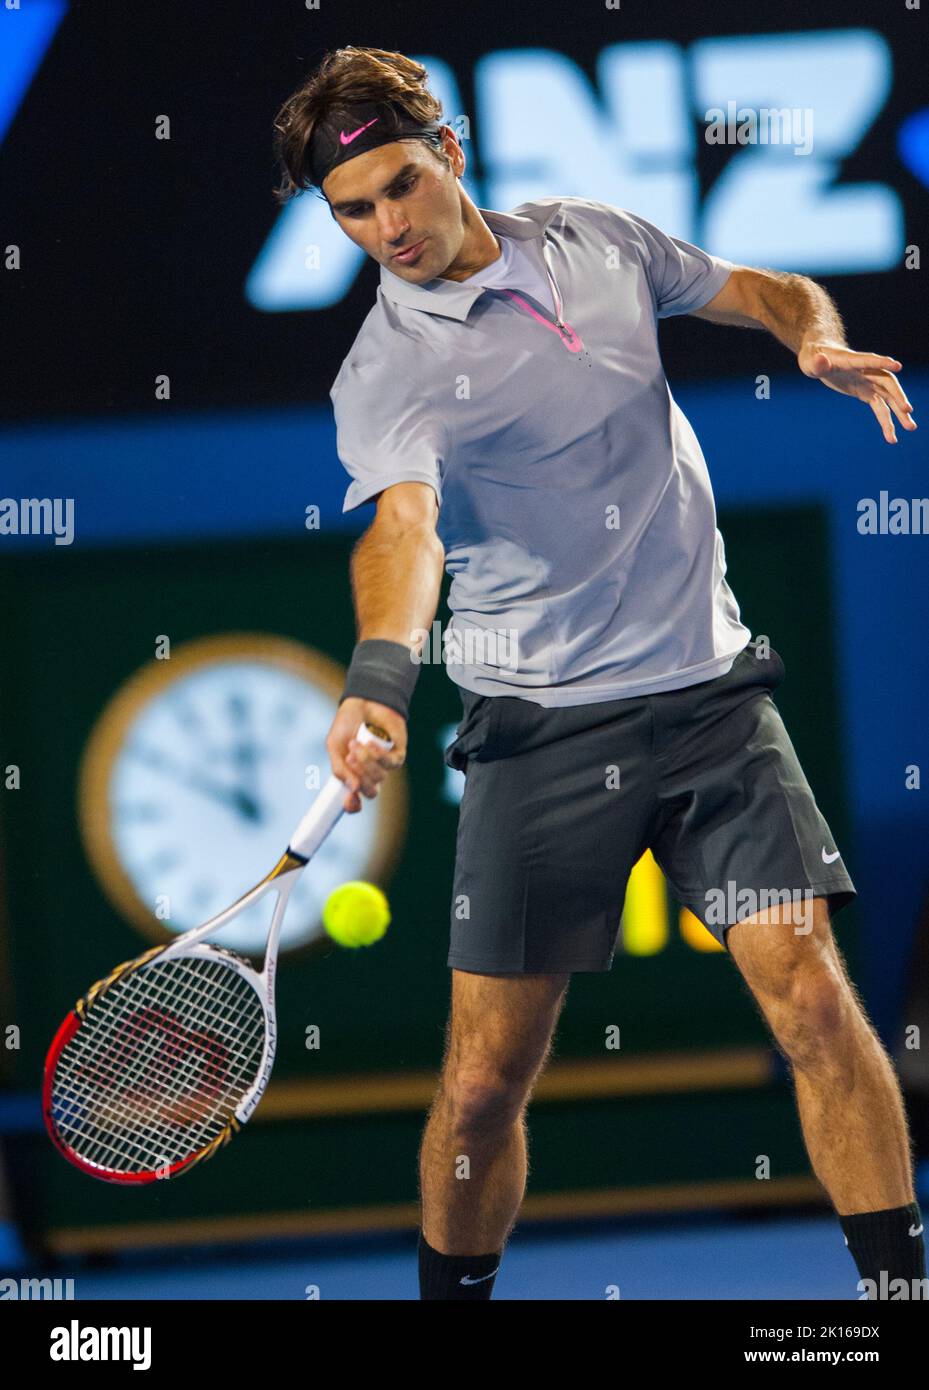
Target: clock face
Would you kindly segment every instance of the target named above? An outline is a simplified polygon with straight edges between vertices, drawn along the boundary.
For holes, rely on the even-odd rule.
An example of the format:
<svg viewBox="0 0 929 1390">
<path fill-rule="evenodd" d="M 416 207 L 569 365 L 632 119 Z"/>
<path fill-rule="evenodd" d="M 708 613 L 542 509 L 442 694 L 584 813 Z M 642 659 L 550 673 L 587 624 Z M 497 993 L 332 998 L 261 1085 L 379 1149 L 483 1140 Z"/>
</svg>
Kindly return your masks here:
<svg viewBox="0 0 929 1390">
<path fill-rule="evenodd" d="M 342 669 L 285 640 L 241 637 L 190 644 L 144 673 L 134 699 L 118 699 L 108 729 L 105 712 L 96 748 L 90 748 L 83 781 L 83 819 L 97 826 L 88 837 L 91 855 L 105 888 L 139 925 L 181 934 L 221 911 L 264 877 L 283 852 L 295 827 L 332 771 L 325 743 L 342 691 Z M 388 839 L 393 839 L 404 812 L 388 783 L 404 774 L 398 771 L 383 783 L 375 800 L 364 799 L 361 813 L 344 815 L 295 885 L 285 917 L 280 945 L 284 951 L 324 937 L 320 914 L 329 892 L 347 880 L 371 877 Z M 268 894 L 214 939 L 239 952 L 262 955 L 275 898 Z"/>
</svg>

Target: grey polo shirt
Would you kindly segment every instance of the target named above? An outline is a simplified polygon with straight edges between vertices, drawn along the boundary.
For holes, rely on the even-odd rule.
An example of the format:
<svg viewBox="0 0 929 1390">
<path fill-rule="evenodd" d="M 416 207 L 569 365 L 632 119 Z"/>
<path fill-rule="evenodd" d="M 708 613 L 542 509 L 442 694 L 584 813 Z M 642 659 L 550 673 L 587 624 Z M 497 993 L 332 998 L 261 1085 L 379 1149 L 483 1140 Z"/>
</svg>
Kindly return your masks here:
<svg viewBox="0 0 929 1390">
<path fill-rule="evenodd" d="M 458 684 L 480 695 L 514 695 L 548 706 L 583 704 L 682 688 L 724 674 L 750 638 L 730 589 L 706 463 L 693 430 L 671 395 L 659 353 L 657 319 L 702 307 L 722 288 L 733 264 L 667 234 L 626 210 L 578 197 L 550 197 L 523 204 L 511 214 L 479 209 L 491 230 L 516 240 L 553 289 L 546 303 L 525 291 L 438 279 L 414 286 L 382 267 L 378 294 L 332 387 L 339 458 L 352 479 L 342 506 L 348 512 L 400 481 L 422 481 L 434 487 L 440 510 L 437 527 L 452 580 L 445 640 L 429 649 Z"/>
</svg>

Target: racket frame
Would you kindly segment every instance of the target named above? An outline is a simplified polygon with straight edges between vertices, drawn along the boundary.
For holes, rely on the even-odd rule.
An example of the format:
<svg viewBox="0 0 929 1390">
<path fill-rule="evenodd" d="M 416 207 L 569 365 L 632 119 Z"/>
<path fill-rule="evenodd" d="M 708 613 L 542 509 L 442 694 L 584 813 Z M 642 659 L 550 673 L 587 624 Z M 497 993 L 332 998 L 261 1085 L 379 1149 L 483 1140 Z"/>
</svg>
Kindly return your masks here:
<svg viewBox="0 0 929 1390">
<path fill-rule="evenodd" d="M 225 909 L 201 925 L 118 966 L 89 989 L 63 1021 L 55 1035 L 46 1057 L 42 1090 L 42 1112 L 50 1138 L 66 1159 L 86 1174 L 118 1184 L 139 1184 L 177 1175 L 216 1153 L 250 1119 L 267 1088 L 275 1058 L 278 1037 L 275 1004 L 275 986 L 281 927 L 291 892 L 304 869 L 343 814 L 346 785 L 332 774 L 294 831 L 288 848 L 265 878 Z M 59 1132 L 53 1117 L 53 1092 L 57 1060 L 97 1001 L 117 982 L 156 963 L 183 957 L 220 959 L 253 987 L 264 1012 L 265 1028 L 262 1055 L 256 1078 L 236 1107 L 233 1116 L 215 1138 L 187 1158 L 151 1171 L 127 1173 L 103 1168 L 78 1155 Z M 268 931 L 265 955 L 261 970 L 236 952 L 206 940 L 272 890 L 278 894 Z M 378 744 L 387 751 L 393 746 L 383 729 L 362 722 L 356 735 L 358 742 Z"/>
</svg>

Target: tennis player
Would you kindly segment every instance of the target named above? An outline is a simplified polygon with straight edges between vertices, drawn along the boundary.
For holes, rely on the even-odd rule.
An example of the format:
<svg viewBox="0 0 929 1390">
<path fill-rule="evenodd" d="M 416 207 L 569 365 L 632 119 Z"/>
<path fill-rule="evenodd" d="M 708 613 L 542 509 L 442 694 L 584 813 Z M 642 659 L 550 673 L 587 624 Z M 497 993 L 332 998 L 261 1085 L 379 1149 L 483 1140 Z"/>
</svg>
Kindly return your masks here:
<svg viewBox="0 0 929 1390">
<path fill-rule="evenodd" d="M 350 570 L 359 637 L 327 746 L 335 773 L 349 781 L 346 809 L 353 813 L 406 758 L 408 708 L 446 569 L 453 576 L 445 662 L 462 695 L 463 716 L 445 762 L 465 772 L 451 912 L 452 1001 L 443 1070 L 421 1145 L 420 1295 L 425 1299 L 487 1299 L 524 1195 L 527 1167 L 525 1105 L 543 1066 L 572 971 L 610 970 L 628 873 L 649 847 L 676 893 L 732 956 L 790 1066 L 810 1164 L 830 1197 L 862 1279 L 924 1277 L 923 1223 L 914 1196 L 908 1129 L 897 1078 L 849 978 L 829 920 L 856 892 L 770 695 L 785 674 L 778 654 L 746 629 L 729 586 L 707 468 L 694 432 L 670 393 L 659 353 L 658 319 L 689 313 L 718 324 L 767 329 L 793 353 L 803 374 L 869 406 L 887 442 L 916 427 L 892 357 L 850 350 L 829 294 L 804 276 L 738 266 L 667 234 L 633 212 L 582 197 L 543 196 L 506 213 L 477 207 L 461 186 L 466 158 L 418 64 L 395 52 L 351 47 L 332 52 L 278 113 L 279 200 L 315 188 L 346 236 L 381 265 L 378 295 L 332 385 L 339 456 L 351 479 L 342 510 L 376 502 L 376 515 L 354 550 Z M 351 738 L 363 718 L 385 727 L 396 748 L 377 757 Z"/>
</svg>

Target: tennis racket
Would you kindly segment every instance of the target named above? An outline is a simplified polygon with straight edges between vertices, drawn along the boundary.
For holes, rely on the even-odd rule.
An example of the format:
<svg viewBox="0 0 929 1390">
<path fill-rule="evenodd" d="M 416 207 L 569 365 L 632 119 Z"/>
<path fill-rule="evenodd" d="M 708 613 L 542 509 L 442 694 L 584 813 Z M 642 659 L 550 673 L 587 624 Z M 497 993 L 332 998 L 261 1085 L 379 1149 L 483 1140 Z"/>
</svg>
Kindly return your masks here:
<svg viewBox="0 0 929 1390">
<path fill-rule="evenodd" d="M 64 1156 L 86 1174 L 119 1184 L 144 1183 L 177 1175 L 213 1155 L 250 1119 L 267 1085 L 276 1051 L 275 978 L 280 932 L 289 896 L 302 871 L 342 816 L 347 787 L 333 774 L 297 827 L 284 854 L 267 876 L 229 907 L 196 928 L 121 965 L 91 987 L 62 1023 L 47 1054 L 43 1085 L 43 1113 L 50 1137 Z M 206 940 L 264 895 L 276 892 L 262 972 L 238 954 Z M 389 749 L 393 746 L 382 728 L 362 723 L 356 740 Z"/>
</svg>

